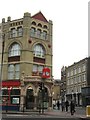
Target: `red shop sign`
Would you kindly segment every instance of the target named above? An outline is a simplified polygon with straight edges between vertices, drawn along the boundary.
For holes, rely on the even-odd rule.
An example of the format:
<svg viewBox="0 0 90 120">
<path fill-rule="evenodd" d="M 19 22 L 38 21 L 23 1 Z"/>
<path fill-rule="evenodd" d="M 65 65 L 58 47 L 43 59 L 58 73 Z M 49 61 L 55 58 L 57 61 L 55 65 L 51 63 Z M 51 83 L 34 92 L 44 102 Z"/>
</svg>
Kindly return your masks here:
<svg viewBox="0 0 90 120">
<path fill-rule="evenodd" d="M 50 76 L 50 69 L 45 67 L 44 69 L 43 67 L 42 74 L 42 78 L 49 78 Z"/>
</svg>

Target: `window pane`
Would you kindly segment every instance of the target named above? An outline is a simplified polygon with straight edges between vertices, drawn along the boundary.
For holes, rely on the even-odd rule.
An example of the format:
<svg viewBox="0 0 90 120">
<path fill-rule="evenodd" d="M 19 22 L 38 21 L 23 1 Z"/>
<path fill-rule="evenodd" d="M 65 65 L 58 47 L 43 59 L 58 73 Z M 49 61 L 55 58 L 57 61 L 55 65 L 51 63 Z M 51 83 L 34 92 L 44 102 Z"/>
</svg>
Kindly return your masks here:
<svg viewBox="0 0 90 120">
<path fill-rule="evenodd" d="M 37 65 L 33 65 L 33 72 L 37 72 Z"/>
<path fill-rule="evenodd" d="M 45 51 L 43 47 L 43 46 L 38 44 L 38 46 L 37 44 L 34 48 L 34 52 L 35 56 L 42 57 L 44 57 L 45 53 Z"/>
<path fill-rule="evenodd" d="M 9 65 L 8 68 L 8 79 L 13 79 L 14 77 L 14 65 Z"/>
<path fill-rule="evenodd" d="M 12 56 L 19 56 L 20 54 L 20 48 L 19 44 L 16 43 L 12 45 L 9 50 L 9 57 Z"/>
<path fill-rule="evenodd" d="M 23 31 L 22 27 L 19 27 L 18 30 L 18 36 L 22 36 L 23 35 Z"/>
<path fill-rule="evenodd" d="M 38 66 L 38 71 L 41 72 L 42 72 L 43 66 Z"/>
<path fill-rule="evenodd" d="M 17 64 L 15 66 L 15 79 L 19 79 L 20 71 L 20 66 L 21 65 Z"/>
<path fill-rule="evenodd" d="M 35 35 L 35 30 L 36 32 L 35 28 L 31 28 L 30 33 L 30 34 L 33 38 Z"/>
<path fill-rule="evenodd" d="M 11 28 L 11 37 L 16 37 L 17 35 L 17 33 L 14 27 L 12 30 Z"/>
</svg>

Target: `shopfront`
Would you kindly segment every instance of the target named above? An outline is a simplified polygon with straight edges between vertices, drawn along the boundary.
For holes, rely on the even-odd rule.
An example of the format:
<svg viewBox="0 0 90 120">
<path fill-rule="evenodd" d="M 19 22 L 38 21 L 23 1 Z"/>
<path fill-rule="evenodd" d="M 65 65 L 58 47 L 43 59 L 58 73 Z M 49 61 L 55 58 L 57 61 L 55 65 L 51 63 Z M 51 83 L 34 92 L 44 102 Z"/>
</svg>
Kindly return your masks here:
<svg viewBox="0 0 90 120">
<path fill-rule="evenodd" d="M 20 104 L 20 82 L 18 81 L 3 81 L 2 84 L 2 110 L 8 110 L 6 111 L 11 110 L 17 110 L 15 111 L 19 110 Z"/>
</svg>

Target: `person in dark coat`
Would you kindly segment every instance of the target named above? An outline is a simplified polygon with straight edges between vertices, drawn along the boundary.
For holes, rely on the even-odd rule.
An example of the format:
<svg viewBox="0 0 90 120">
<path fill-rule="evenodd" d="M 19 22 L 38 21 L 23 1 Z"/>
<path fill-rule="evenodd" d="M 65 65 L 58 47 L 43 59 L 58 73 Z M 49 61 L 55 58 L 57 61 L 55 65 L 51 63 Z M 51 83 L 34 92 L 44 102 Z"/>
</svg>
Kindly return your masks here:
<svg viewBox="0 0 90 120">
<path fill-rule="evenodd" d="M 74 101 L 71 100 L 70 107 L 70 111 L 72 116 L 73 115 L 75 111 L 75 105 Z"/>
<path fill-rule="evenodd" d="M 59 101 L 57 101 L 57 105 L 58 111 L 60 109 L 60 105 Z"/>
<path fill-rule="evenodd" d="M 62 109 L 62 113 L 65 109 L 65 102 L 62 101 L 61 105 Z"/>
<path fill-rule="evenodd" d="M 66 100 L 65 104 L 66 110 L 67 113 L 68 111 L 69 104 L 68 100 Z"/>
</svg>

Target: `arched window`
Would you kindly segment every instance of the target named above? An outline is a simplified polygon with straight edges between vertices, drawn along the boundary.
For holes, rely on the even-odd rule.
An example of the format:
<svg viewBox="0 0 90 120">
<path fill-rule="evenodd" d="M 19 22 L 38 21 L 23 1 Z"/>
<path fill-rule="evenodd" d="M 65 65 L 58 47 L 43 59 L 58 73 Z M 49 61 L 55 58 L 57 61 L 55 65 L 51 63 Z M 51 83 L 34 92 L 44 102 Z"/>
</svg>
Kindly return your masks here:
<svg viewBox="0 0 90 120">
<path fill-rule="evenodd" d="M 32 25 L 36 25 L 36 21 L 35 23 L 33 20 Z"/>
<path fill-rule="evenodd" d="M 12 38 L 17 36 L 17 32 L 15 28 L 12 28 L 11 31 L 10 37 Z"/>
<path fill-rule="evenodd" d="M 38 44 L 34 46 L 34 55 L 38 57 L 45 57 L 45 51 L 44 47 L 40 44 Z"/>
<path fill-rule="evenodd" d="M 43 39 L 46 40 L 47 40 L 47 31 L 43 31 Z"/>
<path fill-rule="evenodd" d="M 33 26 L 30 31 L 30 34 L 33 38 L 35 35 L 36 30 Z"/>
<path fill-rule="evenodd" d="M 18 27 L 17 29 L 18 35 L 19 37 L 23 35 L 23 31 L 22 27 Z"/>
<path fill-rule="evenodd" d="M 41 27 L 43 26 L 39 23 L 38 26 Z"/>
<path fill-rule="evenodd" d="M 47 29 L 47 26 L 45 25 L 44 24 L 43 28 Z"/>
<path fill-rule="evenodd" d="M 20 56 L 20 45 L 17 43 L 15 43 L 11 45 L 9 49 L 9 57 L 14 56 Z"/>
<path fill-rule="evenodd" d="M 41 29 L 37 29 L 37 37 L 40 38 L 41 36 Z"/>
</svg>

